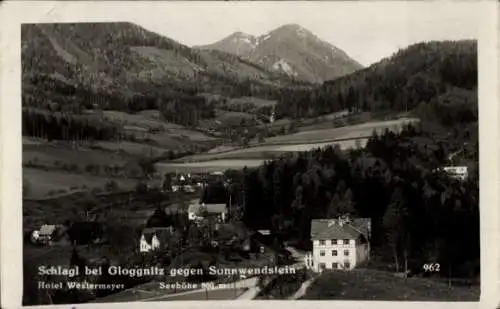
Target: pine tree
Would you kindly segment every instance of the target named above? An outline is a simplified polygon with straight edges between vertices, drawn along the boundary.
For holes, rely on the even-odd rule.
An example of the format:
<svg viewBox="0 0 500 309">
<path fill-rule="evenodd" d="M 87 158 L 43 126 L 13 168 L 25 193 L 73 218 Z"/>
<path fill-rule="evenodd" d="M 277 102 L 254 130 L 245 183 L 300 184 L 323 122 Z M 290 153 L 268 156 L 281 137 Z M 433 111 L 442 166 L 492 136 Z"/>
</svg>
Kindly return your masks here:
<svg viewBox="0 0 500 309">
<path fill-rule="evenodd" d="M 407 203 L 400 188 L 397 188 L 393 194 L 391 201 L 383 217 L 383 225 L 386 230 L 389 244 L 392 249 L 394 259 L 396 267 L 396 272 L 399 272 L 400 266 L 400 262 L 399 260 L 401 248 L 406 248 L 406 244 L 402 243 L 405 239 L 405 235 L 407 234 L 407 223 L 408 213 L 406 207 L 407 207 Z"/>
</svg>

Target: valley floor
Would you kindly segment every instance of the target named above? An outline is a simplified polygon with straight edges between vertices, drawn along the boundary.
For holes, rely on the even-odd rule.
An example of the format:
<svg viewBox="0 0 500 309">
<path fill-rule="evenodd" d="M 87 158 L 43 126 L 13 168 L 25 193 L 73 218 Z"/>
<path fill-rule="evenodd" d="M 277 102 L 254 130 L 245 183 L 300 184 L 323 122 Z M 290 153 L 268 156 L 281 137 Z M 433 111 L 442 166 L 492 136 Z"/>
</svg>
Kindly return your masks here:
<svg viewBox="0 0 500 309">
<path fill-rule="evenodd" d="M 138 174 L 142 171 L 137 164 L 137 156 L 154 152 L 157 156 L 161 151 L 145 144 L 126 142 L 121 143 L 113 142 L 98 143 L 95 147 L 82 146 L 76 147 L 54 143 L 45 143 L 24 137 L 23 142 L 23 178 L 27 186 L 25 197 L 30 198 L 45 198 L 94 189 L 104 191 L 107 184 L 113 182 L 122 190 L 129 190 L 133 188 L 138 180 L 131 176 Z M 220 146 L 199 154 L 188 156 L 172 161 L 161 161 L 156 164 L 156 168 L 160 175 L 168 172 L 193 173 L 223 171 L 227 169 L 240 169 L 246 166 L 252 168 L 261 165 L 264 161 L 276 158 L 285 153 L 305 151 L 333 144 L 337 144 L 343 149 L 363 147 L 375 129 L 379 134 L 386 130 L 399 131 L 404 124 L 420 121 L 414 118 L 403 118 L 395 120 L 376 121 L 336 128 L 317 129 L 318 124 L 314 126 L 301 128 L 297 133 L 268 138 L 264 143 L 254 143 L 245 148 L 233 146 Z M 118 172 L 109 172 L 117 166 L 126 166 Z M 154 183 L 159 184 L 161 179 L 157 179 Z M 134 119 L 138 125 L 143 124 Z"/>
</svg>

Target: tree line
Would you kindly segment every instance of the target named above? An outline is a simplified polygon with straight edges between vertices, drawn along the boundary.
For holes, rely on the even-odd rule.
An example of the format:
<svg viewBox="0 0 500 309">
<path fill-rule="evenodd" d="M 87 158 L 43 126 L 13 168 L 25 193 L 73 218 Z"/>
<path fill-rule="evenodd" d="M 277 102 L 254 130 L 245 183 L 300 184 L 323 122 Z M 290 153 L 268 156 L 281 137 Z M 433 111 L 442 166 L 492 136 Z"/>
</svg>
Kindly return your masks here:
<svg viewBox="0 0 500 309">
<path fill-rule="evenodd" d="M 121 132 L 119 127 L 97 119 L 90 119 L 90 117 L 75 115 L 71 113 L 51 112 L 30 108 L 23 108 L 22 113 L 22 134 L 25 136 L 30 136 L 52 140 L 68 140 L 79 141 L 102 140 L 111 140 L 116 138 Z"/>
</svg>

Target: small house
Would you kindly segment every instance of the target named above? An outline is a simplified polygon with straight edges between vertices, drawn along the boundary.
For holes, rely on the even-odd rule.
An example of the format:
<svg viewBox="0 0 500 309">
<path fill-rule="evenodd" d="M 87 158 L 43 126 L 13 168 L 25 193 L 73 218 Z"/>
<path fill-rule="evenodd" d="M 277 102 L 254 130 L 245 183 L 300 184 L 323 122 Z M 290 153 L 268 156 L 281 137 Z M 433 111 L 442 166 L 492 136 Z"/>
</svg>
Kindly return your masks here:
<svg viewBox="0 0 500 309">
<path fill-rule="evenodd" d="M 165 227 L 163 228 L 145 228 L 142 232 L 140 237 L 139 246 L 139 252 L 144 253 L 167 248 L 168 241 L 171 237 L 173 233 L 173 227 Z"/>
<path fill-rule="evenodd" d="M 216 218 L 220 222 L 225 222 L 228 214 L 228 210 L 226 204 L 217 203 L 211 203 L 207 204 L 203 203 L 191 203 L 188 208 L 188 216 L 189 220 L 193 221 L 197 221 L 202 220 L 210 216 Z"/>
<path fill-rule="evenodd" d="M 32 237 L 34 241 L 40 243 L 49 244 L 53 242 L 55 237 L 56 237 L 57 227 L 56 225 L 51 225 L 45 224 L 41 226 L 40 230 L 32 232 Z"/>
</svg>

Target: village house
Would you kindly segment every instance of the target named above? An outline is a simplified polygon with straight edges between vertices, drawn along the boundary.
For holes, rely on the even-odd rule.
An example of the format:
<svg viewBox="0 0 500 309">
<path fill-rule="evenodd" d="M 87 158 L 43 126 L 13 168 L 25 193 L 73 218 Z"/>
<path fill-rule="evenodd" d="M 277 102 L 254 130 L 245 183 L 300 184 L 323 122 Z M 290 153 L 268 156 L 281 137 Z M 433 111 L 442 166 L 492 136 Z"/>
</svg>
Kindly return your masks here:
<svg viewBox="0 0 500 309">
<path fill-rule="evenodd" d="M 304 259 L 306 267 L 316 272 L 320 272 L 324 270 L 350 270 L 369 259 L 370 253 L 371 223 L 371 219 L 365 218 L 358 218 L 340 217 L 336 219 L 316 219 L 311 221 L 311 238 L 313 245 L 312 252 L 307 253 Z"/>
<path fill-rule="evenodd" d="M 191 203 L 188 208 L 188 216 L 189 220 L 194 221 L 200 221 L 209 216 L 217 217 L 216 218 L 218 222 L 223 223 L 226 221 L 228 212 L 226 204 L 218 203 Z"/>
<path fill-rule="evenodd" d="M 172 237 L 173 231 L 173 227 L 157 227 L 155 228 L 146 228 L 142 231 L 139 243 L 139 251 L 142 253 L 150 252 L 153 251 L 167 248 L 168 239 Z"/>
<path fill-rule="evenodd" d="M 174 223 L 169 215 L 167 215 L 164 208 L 158 205 L 152 214 L 149 218 L 146 223 L 146 227 L 143 229 L 139 239 L 139 251 L 143 253 L 166 248 L 168 241 L 174 233 Z"/>
<path fill-rule="evenodd" d="M 56 237 L 58 227 L 55 225 L 51 225 L 45 224 L 41 226 L 39 230 L 37 230 L 33 231 L 31 238 L 33 243 L 48 244 L 52 244 Z"/>
<path fill-rule="evenodd" d="M 446 166 L 448 167 L 443 167 L 442 170 L 446 173 L 452 178 L 453 178 L 464 181 L 468 178 L 468 167 L 466 166 Z"/>
<path fill-rule="evenodd" d="M 188 175 L 178 175 L 173 181 L 171 187 L 172 192 L 182 191 L 187 192 L 195 192 L 197 188 L 199 186 L 195 179 L 192 178 L 190 174 L 186 174 Z"/>
</svg>

